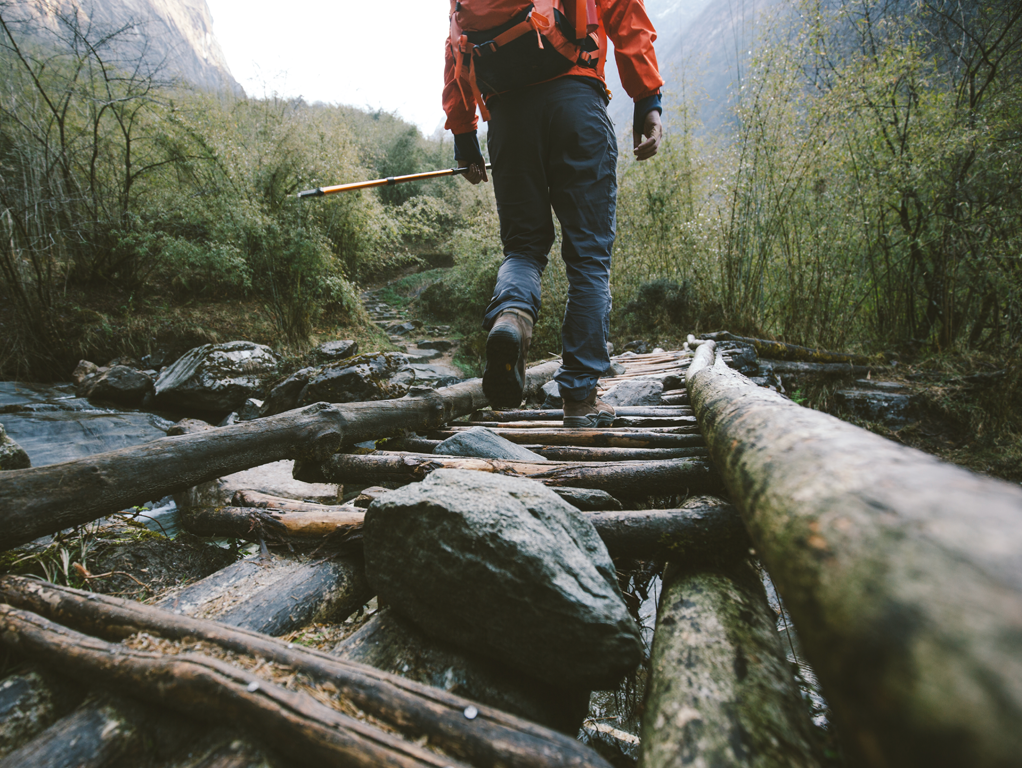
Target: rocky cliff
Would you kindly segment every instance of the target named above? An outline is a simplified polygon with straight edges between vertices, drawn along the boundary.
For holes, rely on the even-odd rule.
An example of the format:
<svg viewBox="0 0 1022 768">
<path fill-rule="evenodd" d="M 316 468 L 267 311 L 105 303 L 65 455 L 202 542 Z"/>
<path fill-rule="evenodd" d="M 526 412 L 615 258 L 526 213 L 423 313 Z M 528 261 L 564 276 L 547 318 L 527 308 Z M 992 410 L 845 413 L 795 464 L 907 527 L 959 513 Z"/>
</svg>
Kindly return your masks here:
<svg viewBox="0 0 1022 768">
<path fill-rule="evenodd" d="M 41 39 L 48 37 L 45 31 L 66 39 L 77 30 L 93 45 L 114 34 L 105 47 L 109 61 L 119 61 L 124 65 L 142 59 L 145 69 L 162 79 L 177 79 L 205 90 L 231 92 L 243 96 L 243 90 L 233 76 L 213 31 L 213 20 L 206 0 L 28 0 L 3 9 L 3 15 L 33 26 Z"/>
</svg>

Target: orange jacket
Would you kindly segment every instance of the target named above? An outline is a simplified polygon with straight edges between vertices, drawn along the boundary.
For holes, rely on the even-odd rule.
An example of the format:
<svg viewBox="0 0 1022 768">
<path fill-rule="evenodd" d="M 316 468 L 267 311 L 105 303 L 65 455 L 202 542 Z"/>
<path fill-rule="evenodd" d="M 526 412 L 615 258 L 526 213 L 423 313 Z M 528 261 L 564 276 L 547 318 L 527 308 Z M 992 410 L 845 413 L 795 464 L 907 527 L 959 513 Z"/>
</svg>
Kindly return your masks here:
<svg viewBox="0 0 1022 768">
<path fill-rule="evenodd" d="M 576 66 L 560 76 L 584 76 L 597 78 L 606 87 L 604 72 L 607 50 L 607 37 L 613 43 L 616 62 L 624 89 L 635 102 L 656 93 L 664 83 L 659 74 L 653 43 L 656 39 L 656 32 L 645 10 L 642 0 L 596 0 L 601 30 L 599 60 L 596 70 Z M 455 78 L 455 55 L 448 36 L 445 45 L 445 62 L 443 104 L 447 119 L 444 127 L 457 135 L 475 131 L 478 124 L 472 90 L 466 79 L 460 88 Z M 467 79 L 467 68 L 463 68 L 462 78 Z M 472 102 L 466 105 L 465 98 Z"/>
</svg>

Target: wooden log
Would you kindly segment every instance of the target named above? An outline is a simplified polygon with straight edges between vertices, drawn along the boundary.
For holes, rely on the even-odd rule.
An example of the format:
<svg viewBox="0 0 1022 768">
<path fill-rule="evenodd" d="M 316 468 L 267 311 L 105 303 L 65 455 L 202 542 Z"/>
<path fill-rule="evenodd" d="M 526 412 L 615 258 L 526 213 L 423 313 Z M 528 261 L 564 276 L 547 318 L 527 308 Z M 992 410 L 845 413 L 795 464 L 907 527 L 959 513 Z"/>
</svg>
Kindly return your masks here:
<svg viewBox="0 0 1022 768">
<path fill-rule="evenodd" d="M 737 510 L 729 504 L 711 497 L 699 497 L 686 502 L 680 509 L 627 511 L 585 512 L 585 516 L 594 526 L 613 557 L 631 557 L 645 559 L 666 555 L 683 563 L 728 561 L 747 557 L 751 544 Z"/>
<path fill-rule="evenodd" d="M 674 494 L 713 492 L 721 487 L 715 471 L 709 463 L 698 459 L 673 459 L 649 462 L 532 463 L 491 459 L 396 453 L 377 453 L 369 455 L 338 454 L 319 466 L 315 474 L 311 471 L 299 479 L 343 483 L 416 482 L 440 468 L 473 470 L 534 479 L 546 485 L 589 488 L 611 492 L 614 496 L 641 497 Z"/>
<path fill-rule="evenodd" d="M 880 371 L 886 366 L 872 366 L 854 365 L 846 363 L 821 363 L 776 361 L 761 359 L 758 364 L 762 371 L 790 375 L 810 375 L 830 377 L 847 377 L 862 378 Z"/>
<path fill-rule="evenodd" d="M 541 444 L 546 445 L 639 448 L 663 448 L 701 445 L 705 444 L 702 435 L 697 433 L 674 431 L 636 431 L 605 429 L 569 429 L 513 430 L 497 428 L 493 432 L 506 439 L 517 444 Z M 432 439 L 444 440 L 465 429 L 456 427 L 432 431 L 427 436 Z"/>
<path fill-rule="evenodd" d="M 276 640 L 265 635 L 176 614 L 145 605 L 14 576 L 0 577 L 0 601 L 39 613 L 68 626 L 107 639 L 118 640 L 140 631 L 172 640 L 203 640 L 232 652 L 260 658 L 297 669 L 318 681 L 329 681 L 359 709 L 387 723 L 414 740 L 424 736 L 449 753 L 479 765 L 533 766 L 595 766 L 607 768 L 607 763 L 573 739 L 486 706 L 480 706 L 460 696 L 361 665 L 342 661 L 329 655 Z M 467 718 L 464 711 L 470 706 L 476 706 L 477 718 Z"/>
<path fill-rule="evenodd" d="M 44 766 L 48 768 L 111 768 L 116 765 L 140 764 L 143 756 L 146 728 L 152 722 L 152 712 L 146 707 L 131 706 L 121 700 L 103 697 L 93 702 L 89 702 L 56 722 L 35 738 L 10 753 L 0 761 L 0 768 L 25 768 L 29 766 Z"/>
<path fill-rule="evenodd" d="M 530 421 L 562 421 L 564 414 L 563 409 L 542 409 L 524 410 L 511 409 L 498 411 L 489 410 L 477 411 L 468 418 L 468 422 L 507 422 Z M 639 417 L 670 418 L 686 416 L 692 416 L 693 412 L 690 407 L 645 406 L 641 407 L 629 406 L 615 406 L 615 412 L 618 417 Z"/>
<path fill-rule="evenodd" d="M 525 443 L 524 447 L 550 460 L 586 462 L 597 461 L 637 461 L 703 457 L 708 454 L 704 446 L 669 448 L 608 448 L 573 446 L 555 446 Z M 432 454 L 441 441 L 415 436 L 409 436 L 386 441 L 385 450 L 415 453 Z"/>
<path fill-rule="evenodd" d="M 330 536 L 338 538 L 361 526 L 363 514 L 352 506 L 345 507 L 322 505 L 322 512 L 311 509 L 301 511 L 285 512 L 264 508 L 231 506 L 225 507 L 194 507 L 182 512 L 182 527 L 191 533 L 203 536 L 219 536 L 239 538 L 251 541 L 281 542 L 292 539 L 319 539 Z"/>
<path fill-rule="evenodd" d="M 366 579 L 360 554 L 314 561 L 278 556 L 241 561 L 159 600 L 157 606 L 182 614 L 212 618 L 225 624 L 275 636 L 292 632 L 314 621 L 340 621 L 355 612 L 371 598 L 373 593 Z"/>
<path fill-rule="evenodd" d="M 240 490 L 235 492 L 231 500 L 232 505 L 242 507 L 250 507 L 286 513 L 297 513 L 306 512 L 320 514 L 327 512 L 341 514 L 353 512 L 351 504 L 336 505 L 332 504 L 325 504 L 313 501 L 301 501 L 294 499 L 277 496 L 253 490 Z"/>
<path fill-rule="evenodd" d="M 663 428 L 688 426 L 690 431 L 695 431 L 696 420 L 692 414 L 688 416 L 666 417 L 615 417 L 610 428 Z M 515 422 L 493 421 L 473 421 L 467 422 L 466 426 L 480 426 L 493 429 L 497 427 L 520 430 L 531 429 L 546 429 L 561 428 L 563 423 L 561 420 L 552 421 L 527 420 Z"/>
<path fill-rule="evenodd" d="M 769 358 L 779 360 L 819 363 L 850 363 L 854 365 L 870 365 L 873 361 L 867 356 L 858 354 L 837 352 L 816 348 L 805 347 L 776 341 L 738 336 L 724 331 L 702 335 L 704 339 L 720 341 L 730 341 L 743 343 L 754 347 L 761 358 Z"/>
<path fill-rule="evenodd" d="M 289 755 L 306 765 L 357 766 L 460 766 L 464 764 L 419 747 L 320 703 L 307 693 L 293 691 L 221 661 L 194 652 L 170 655 L 140 651 L 73 631 L 35 614 L 0 604 L 0 643 L 84 682 L 114 687 L 139 698 L 149 698 L 190 717 L 226 724 L 239 725 L 269 741 L 288 744 Z"/>
<path fill-rule="evenodd" d="M 71 526 L 84 524 L 104 515 L 171 494 L 229 474 L 282 459 L 322 460 L 343 446 L 408 431 L 432 429 L 487 405 L 478 379 L 413 397 L 384 401 L 328 405 L 321 403 L 274 416 L 206 431 L 158 439 L 142 445 L 52 465 L 0 473 L 0 551 Z M 560 364 L 552 361 L 527 370 L 528 387 L 533 389 L 551 378 Z"/>
<path fill-rule="evenodd" d="M 357 631 L 340 643 L 331 653 L 340 659 L 365 665 L 448 691 L 575 737 L 588 709 L 589 690 L 563 689 L 530 677 L 490 659 L 474 655 L 428 635 L 386 606 L 378 611 Z"/>
<path fill-rule="evenodd" d="M 801 768 L 820 765 L 814 753 L 809 714 L 798 692 L 761 583 L 744 558 L 709 569 L 679 567 L 680 560 L 672 560 L 665 570 L 652 651 L 650 675 L 641 730 L 640 767 L 670 768 L 690 765 Z"/>
<path fill-rule="evenodd" d="M 851 755 L 863 765 L 905 766 L 966 765 L 977 767 L 1015 765 L 1022 754 L 1022 488 L 980 476 L 791 402 L 712 362 L 713 350 L 701 345 L 689 384 L 690 395 L 711 452 L 754 543 L 788 609 Z"/>
</svg>

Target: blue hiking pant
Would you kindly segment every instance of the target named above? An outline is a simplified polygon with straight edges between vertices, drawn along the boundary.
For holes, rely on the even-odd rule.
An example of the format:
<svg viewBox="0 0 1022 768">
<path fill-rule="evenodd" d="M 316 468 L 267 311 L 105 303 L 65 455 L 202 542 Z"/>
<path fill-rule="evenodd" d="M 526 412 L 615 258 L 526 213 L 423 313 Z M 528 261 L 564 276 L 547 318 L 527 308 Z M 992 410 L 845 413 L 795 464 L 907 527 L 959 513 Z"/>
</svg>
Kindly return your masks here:
<svg viewBox="0 0 1022 768">
<path fill-rule="evenodd" d="M 491 112 L 488 141 L 504 256 L 493 295 L 483 321 L 488 331 L 502 309 L 519 308 L 537 317 L 541 306 L 541 279 L 555 235 L 551 207 L 561 224 L 562 250 L 569 286 L 562 330 L 562 365 L 555 377 L 563 398 L 585 400 L 610 362 L 606 346 L 611 305 L 609 277 L 616 222 L 616 141 L 602 92 L 585 78 L 564 77 L 490 98 L 487 105 Z"/>
</svg>

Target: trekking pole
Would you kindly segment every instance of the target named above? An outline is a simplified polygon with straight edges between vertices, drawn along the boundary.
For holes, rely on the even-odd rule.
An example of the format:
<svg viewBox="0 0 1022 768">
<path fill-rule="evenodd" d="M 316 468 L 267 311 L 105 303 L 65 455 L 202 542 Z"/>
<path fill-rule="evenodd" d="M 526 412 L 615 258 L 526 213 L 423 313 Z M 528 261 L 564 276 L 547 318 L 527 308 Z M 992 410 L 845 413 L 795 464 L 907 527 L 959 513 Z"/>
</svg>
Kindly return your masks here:
<svg viewBox="0 0 1022 768">
<path fill-rule="evenodd" d="M 390 177 L 368 181 L 323 187 L 302 191 L 297 194 L 297 198 L 313 197 L 395 184 L 463 174 L 469 170 L 466 168 L 453 168 L 395 177 Z M 492 166 L 486 163 L 485 169 L 490 170 Z"/>
</svg>

